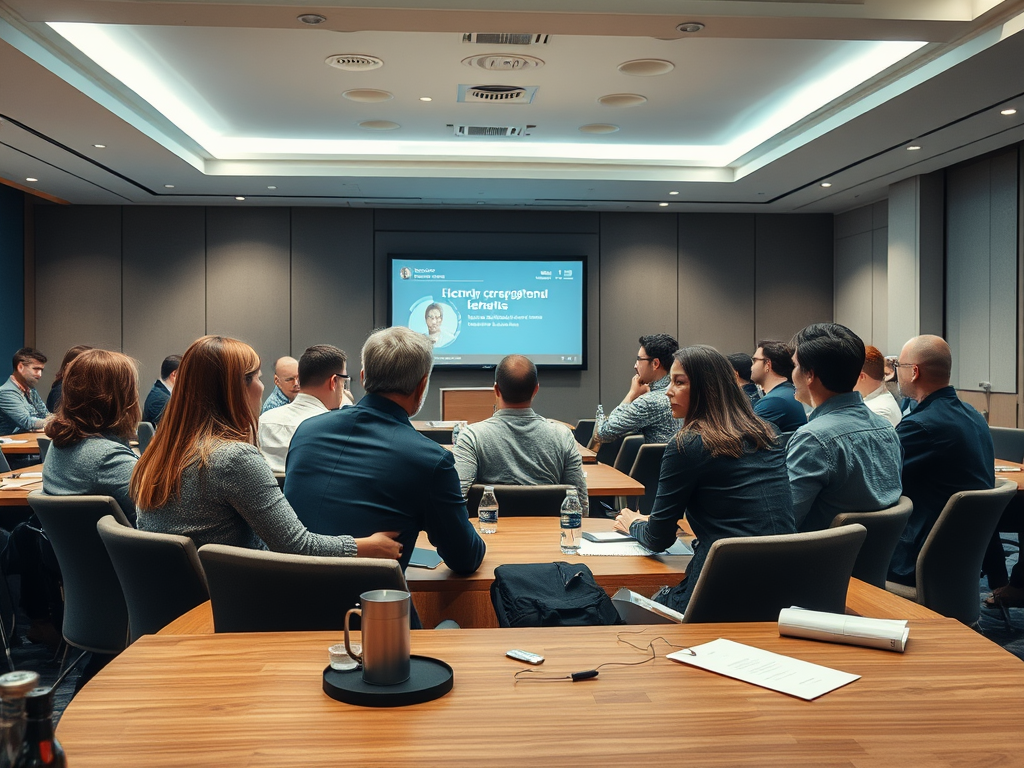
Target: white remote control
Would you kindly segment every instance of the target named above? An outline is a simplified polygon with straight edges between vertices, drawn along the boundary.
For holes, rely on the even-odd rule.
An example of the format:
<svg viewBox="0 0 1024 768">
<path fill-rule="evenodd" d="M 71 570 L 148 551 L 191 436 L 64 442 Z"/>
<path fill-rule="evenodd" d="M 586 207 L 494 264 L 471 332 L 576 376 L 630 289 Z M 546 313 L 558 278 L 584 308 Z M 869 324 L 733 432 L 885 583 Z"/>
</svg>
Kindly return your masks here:
<svg viewBox="0 0 1024 768">
<path fill-rule="evenodd" d="M 522 650 L 515 649 L 507 651 L 506 655 L 511 658 L 533 665 L 539 665 L 544 661 L 544 657 L 537 654 Z"/>
</svg>

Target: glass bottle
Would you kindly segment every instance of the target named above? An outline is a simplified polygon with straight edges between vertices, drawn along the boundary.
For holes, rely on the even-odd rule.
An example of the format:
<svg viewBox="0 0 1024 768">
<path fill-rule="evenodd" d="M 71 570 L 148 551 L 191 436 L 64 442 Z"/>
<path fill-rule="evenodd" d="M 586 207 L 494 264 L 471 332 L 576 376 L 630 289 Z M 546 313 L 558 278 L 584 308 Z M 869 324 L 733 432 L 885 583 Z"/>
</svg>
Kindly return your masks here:
<svg viewBox="0 0 1024 768">
<path fill-rule="evenodd" d="M 15 671 L 0 676 L 0 768 L 12 768 L 20 751 L 25 730 L 25 696 L 39 684 L 39 673 L 28 671 Z"/>
<path fill-rule="evenodd" d="M 28 693 L 25 698 L 26 728 L 20 751 L 13 768 L 66 768 L 66 760 L 64 750 L 54 736 L 53 719 L 53 689 L 48 687 L 37 687 Z"/>
</svg>

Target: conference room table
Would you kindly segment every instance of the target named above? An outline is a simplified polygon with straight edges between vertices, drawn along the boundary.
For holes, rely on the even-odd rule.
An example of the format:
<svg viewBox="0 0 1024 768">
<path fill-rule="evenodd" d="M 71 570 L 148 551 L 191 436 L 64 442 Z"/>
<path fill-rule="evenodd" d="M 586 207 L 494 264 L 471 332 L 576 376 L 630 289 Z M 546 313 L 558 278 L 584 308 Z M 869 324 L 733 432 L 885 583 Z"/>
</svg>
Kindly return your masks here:
<svg viewBox="0 0 1024 768">
<path fill-rule="evenodd" d="M 13 455 L 18 456 L 39 453 L 38 438 L 44 435 L 40 432 L 30 432 L 14 434 L 0 438 L 0 452 L 6 455 Z"/>
<path fill-rule="evenodd" d="M 33 479 L 30 483 L 11 488 L 0 487 L 0 503 L 0 507 L 28 507 L 27 497 L 30 492 L 42 488 L 42 476 Z M 3 480 L 11 478 L 18 479 L 28 479 L 23 476 L 42 472 L 43 464 L 35 464 L 0 474 L 0 486 Z"/>
<path fill-rule="evenodd" d="M 117 657 L 77 694 L 63 714 L 56 732 L 74 768 L 169 768 L 187 765 L 249 768 L 289 766 L 611 766 L 901 766 L 905 768 L 1020 765 L 1024 757 L 1024 664 L 955 619 L 912 618 L 905 654 L 779 636 L 775 623 L 704 624 L 568 628 L 425 630 L 412 632 L 411 653 L 443 660 L 454 670 L 454 689 L 433 702 L 398 708 L 367 708 L 335 701 L 321 690 L 328 647 L 341 639 L 341 632 L 305 632 L 144 636 Z M 808 702 L 666 659 L 666 653 L 723 638 L 860 676 L 859 680 Z M 548 678 L 597 668 L 600 675 L 587 681 L 515 682 L 515 673 L 531 669 Z M 512 647 L 536 652 L 547 658 L 540 667 L 529 667 L 504 656 Z"/>
</svg>

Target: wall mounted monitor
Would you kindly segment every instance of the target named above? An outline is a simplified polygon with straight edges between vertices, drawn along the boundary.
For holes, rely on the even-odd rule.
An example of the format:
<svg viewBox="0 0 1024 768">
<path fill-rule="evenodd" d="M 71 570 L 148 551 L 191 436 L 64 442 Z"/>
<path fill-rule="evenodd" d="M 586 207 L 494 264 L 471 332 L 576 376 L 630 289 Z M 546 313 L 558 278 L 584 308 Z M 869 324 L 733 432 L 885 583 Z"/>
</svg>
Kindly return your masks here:
<svg viewBox="0 0 1024 768">
<path fill-rule="evenodd" d="M 404 326 L 429 336 L 434 343 L 435 368 L 493 368 L 506 354 L 526 354 L 538 367 L 586 370 L 586 258 L 582 256 L 564 257 L 460 257 L 389 254 L 389 325 Z"/>
</svg>

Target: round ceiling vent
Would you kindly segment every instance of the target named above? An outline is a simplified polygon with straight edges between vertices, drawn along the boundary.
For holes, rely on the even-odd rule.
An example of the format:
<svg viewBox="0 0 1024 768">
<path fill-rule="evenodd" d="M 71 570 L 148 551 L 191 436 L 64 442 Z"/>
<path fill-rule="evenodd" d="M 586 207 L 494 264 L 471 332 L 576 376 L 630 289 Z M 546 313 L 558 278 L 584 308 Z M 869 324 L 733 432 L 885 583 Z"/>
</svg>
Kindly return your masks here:
<svg viewBox="0 0 1024 768">
<path fill-rule="evenodd" d="M 394 97 L 390 92 L 374 89 L 354 89 L 343 92 L 342 96 L 347 99 L 358 102 L 367 103 L 377 103 L 390 100 Z"/>
<path fill-rule="evenodd" d="M 358 123 L 359 127 L 367 130 L 384 131 L 394 130 L 400 128 L 399 124 L 391 121 L 383 120 L 371 120 Z"/>
<path fill-rule="evenodd" d="M 605 106 L 614 107 L 628 107 L 640 105 L 647 101 L 647 97 L 637 94 L 624 94 L 612 94 L 603 96 L 598 99 L 599 103 Z"/>
<path fill-rule="evenodd" d="M 347 71 L 355 71 L 359 72 L 377 69 L 383 66 L 383 60 L 373 56 L 357 54 L 340 54 L 329 56 L 325 61 L 326 65 Z"/>
<path fill-rule="evenodd" d="M 466 101 L 505 102 L 512 102 L 526 99 L 528 91 L 524 87 L 514 86 L 486 85 L 469 87 L 466 91 Z"/>
<path fill-rule="evenodd" d="M 610 124 L 590 124 L 579 127 L 580 132 L 591 134 L 607 134 L 616 132 L 620 130 L 618 126 Z"/>
<path fill-rule="evenodd" d="M 639 59 L 625 62 L 619 65 L 618 71 L 624 74 L 634 76 L 656 76 L 666 74 L 674 69 L 674 64 L 668 61 L 653 59 Z"/>
<path fill-rule="evenodd" d="M 517 54 L 483 54 L 472 56 L 462 60 L 463 65 L 491 71 L 518 71 L 538 68 L 543 66 L 545 62 L 538 58 L 532 56 Z"/>
</svg>

